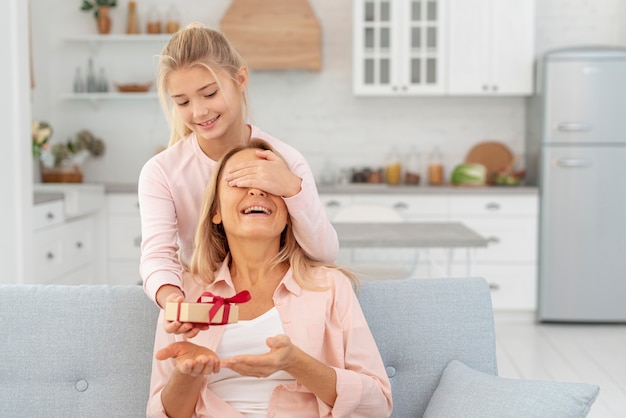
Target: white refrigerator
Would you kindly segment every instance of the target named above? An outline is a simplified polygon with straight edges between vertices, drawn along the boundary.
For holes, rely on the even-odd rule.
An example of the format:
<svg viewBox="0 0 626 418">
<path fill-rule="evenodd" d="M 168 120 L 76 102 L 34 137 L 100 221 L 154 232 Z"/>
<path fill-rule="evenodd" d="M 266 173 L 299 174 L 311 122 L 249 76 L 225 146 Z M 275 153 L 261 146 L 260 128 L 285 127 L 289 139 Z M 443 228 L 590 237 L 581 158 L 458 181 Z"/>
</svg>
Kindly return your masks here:
<svg viewBox="0 0 626 418">
<path fill-rule="evenodd" d="M 540 196 L 538 291 L 538 320 L 544 322 L 626 322 L 626 49 L 608 48 L 574 48 L 546 53 L 538 65 L 538 93 L 531 101 L 529 108 L 528 169 L 538 173 Z"/>
</svg>

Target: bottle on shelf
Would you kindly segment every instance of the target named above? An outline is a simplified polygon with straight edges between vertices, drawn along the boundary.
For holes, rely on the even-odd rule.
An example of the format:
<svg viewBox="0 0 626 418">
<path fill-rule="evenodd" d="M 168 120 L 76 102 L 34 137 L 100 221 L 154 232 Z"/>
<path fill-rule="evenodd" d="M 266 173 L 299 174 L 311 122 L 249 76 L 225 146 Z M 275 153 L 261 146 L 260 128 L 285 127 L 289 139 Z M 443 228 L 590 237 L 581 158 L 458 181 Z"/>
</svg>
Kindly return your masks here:
<svg viewBox="0 0 626 418">
<path fill-rule="evenodd" d="M 76 93 L 84 93 L 86 89 L 85 85 L 85 81 L 83 77 L 82 72 L 80 67 L 77 67 L 76 69 L 74 78 L 73 83 L 73 92 Z"/>
<path fill-rule="evenodd" d="M 406 164 L 405 175 L 405 184 L 412 185 L 418 185 L 420 182 L 420 156 L 415 148 L 411 148 L 407 158 Z"/>
<path fill-rule="evenodd" d="M 89 93 L 94 93 L 98 91 L 98 89 L 95 71 L 94 69 L 93 58 L 90 57 L 88 61 L 88 65 L 86 79 L 86 91 Z"/>
<path fill-rule="evenodd" d="M 127 34 L 136 34 L 140 33 L 138 20 L 136 6 L 136 2 L 131 0 L 128 4 L 127 28 Z"/>
<path fill-rule="evenodd" d="M 180 16 L 178 10 L 174 4 L 171 4 L 167 12 L 166 19 L 165 29 L 167 34 L 172 34 L 178 31 L 180 27 Z"/>
<path fill-rule="evenodd" d="M 387 184 L 392 185 L 397 185 L 401 183 L 402 166 L 399 155 L 394 146 L 389 154 L 387 158 L 387 164 L 385 170 L 385 175 Z"/>
<path fill-rule="evenodd" d="M 429 159 L 428 170 L 428 180 L 430 185 L 442 185 L 444 182 L 444 172 L 442 160 L 442 155 L 438 147 L 435 147 L 430 155 Z"/>
</svg>

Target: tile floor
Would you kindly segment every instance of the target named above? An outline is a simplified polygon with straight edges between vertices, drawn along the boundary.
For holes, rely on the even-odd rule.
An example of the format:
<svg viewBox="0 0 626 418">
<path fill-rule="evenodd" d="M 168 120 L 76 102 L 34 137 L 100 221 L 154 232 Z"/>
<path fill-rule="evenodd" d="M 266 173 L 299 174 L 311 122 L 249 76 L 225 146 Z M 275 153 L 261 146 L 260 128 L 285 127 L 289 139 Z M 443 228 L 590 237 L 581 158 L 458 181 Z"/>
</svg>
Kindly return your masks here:
<svg viewBox="0 0 626 418">
<path fill-rule="evenodd" d="M 495 320 L 499 376 L 504 377 L 522 379 L 567 381 L 592 383 L 600 386 L 600 393 L 592 408 L 588 418 L 626 418 L 626 324 L 540 324 L 536 322 L 532 312 L 495 312 Z"/>
</svg>

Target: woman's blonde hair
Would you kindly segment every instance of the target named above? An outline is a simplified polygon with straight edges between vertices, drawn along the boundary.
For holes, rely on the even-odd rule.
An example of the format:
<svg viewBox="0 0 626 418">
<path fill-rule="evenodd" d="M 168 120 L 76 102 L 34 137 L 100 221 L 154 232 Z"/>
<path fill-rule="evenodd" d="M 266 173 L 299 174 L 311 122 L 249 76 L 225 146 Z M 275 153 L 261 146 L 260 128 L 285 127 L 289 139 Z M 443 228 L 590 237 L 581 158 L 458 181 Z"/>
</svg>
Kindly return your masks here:
<svg viewBox="0 0 626 418">
<path fill-rule="evenodd" d="M 168 146 L 171 146 L 190 133 L 189 129 L 178 116 L 175 108 L 168 94 L 167 84 L 169 75 L 176 70 L 202 66 L 212 73 L 220 88 L 218 74 L 226 74 L 238 85 L 237 74 L 241 67 L 246 67 L 245 62 L 222 33 L 207 27 L 199 23 L 194 22 L 174 34 L 163 49 L 159 59 L 157 78 L 157 87 L 161 106 L 172 129 Z M 245 88 L 241 94 L 241 124 L 247 121 L 248 103 Z"/>
<path fill-rule="evenodd" d="M 195 238 L 195 248 L 189 268 L 191 272 L 207 283 L 213 283 L 217 271 L 229 253 L 228 241 L 222 224 L 215 224 L 212 220 L 214 216 L 220 210 L 218 194 L 224 167 L 227 161 L 234 155 L 243 150 L 250 149 L 270 150 L 278 155 L 267 142 L 254 137 L 248 144 L 235 147 L 225 154 L 219 162 L 207 186 Z M 310 270 L 315 267 L 323 266 L 339 270 L 347 276 L 356 285 L 358 280 L 352 273 L 337 265 L 315 261 L 308 257 L 298 243 L 293 232 L 292 219 L 288 216 L 287 225 L 281 234 L 280 247 L 279 252 L 271 262 L 274 267 L 285 262 L 291 267 L 293 276 L 297 283 L 303 288 L 313 290 L 321 290 L 325 288 L 314 282 L 311 278 Z"/>
</svg>

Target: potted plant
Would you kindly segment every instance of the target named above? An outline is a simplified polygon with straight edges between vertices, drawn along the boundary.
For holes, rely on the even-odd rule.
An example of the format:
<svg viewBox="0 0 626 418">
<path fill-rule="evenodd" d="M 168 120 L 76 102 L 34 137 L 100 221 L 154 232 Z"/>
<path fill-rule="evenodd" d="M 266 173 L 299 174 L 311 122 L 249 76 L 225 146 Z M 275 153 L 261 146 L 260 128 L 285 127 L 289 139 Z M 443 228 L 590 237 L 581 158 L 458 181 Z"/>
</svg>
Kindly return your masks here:
<svg viewBox="0 0 626 418">
<path fill-rule="evenodd" d="M 98 30 L 100 34 L 109 34 L 111 27 L 111 19 L 109 15 L 109 8 L 117 6 L 117 0 L 82 0 L 81 11 L 93 11 L 95 19 L 96 18 L 98 26 Z"/>
<path fill-rule="evenodd" d="M 88 130 L 80 130 L 75 136 L 64 143 L 57 143 L 46 149 L 41 153 L 42 173 L 44 182 L 82 182 L 82 167 L 89 156 L 97 157 L 102 155 L 105 150 L 105 144 L 101 139 L 96 137 Z"/>
</svg>

